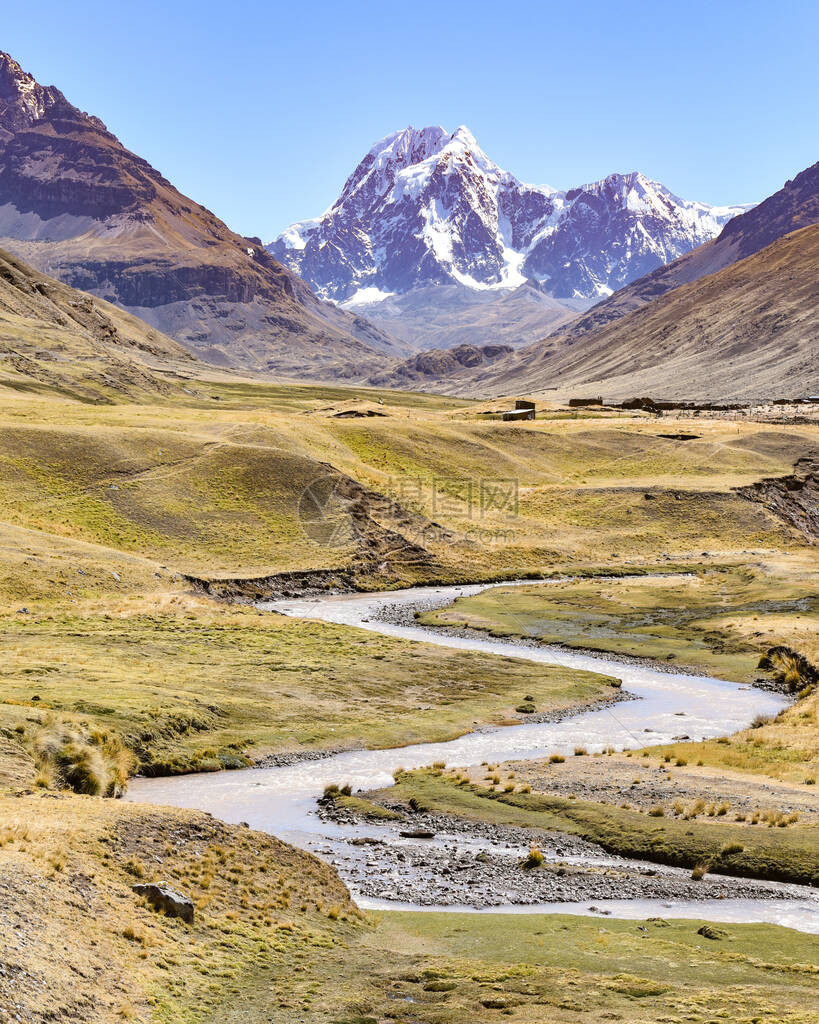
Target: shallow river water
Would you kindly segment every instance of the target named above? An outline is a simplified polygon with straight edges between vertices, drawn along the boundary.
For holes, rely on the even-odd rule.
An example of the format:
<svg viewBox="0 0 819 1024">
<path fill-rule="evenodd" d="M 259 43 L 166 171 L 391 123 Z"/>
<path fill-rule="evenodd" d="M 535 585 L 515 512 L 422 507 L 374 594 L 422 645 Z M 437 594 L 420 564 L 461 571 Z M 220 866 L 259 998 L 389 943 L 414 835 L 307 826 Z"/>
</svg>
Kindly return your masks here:
<svg viewBox="0 0 819 1024">
<path fill-rule="evenodd" d="M 721 680 L 666 671 L 555 648 L 528 646 L 491 638 L 454 636 L 414 625 L 398 625 L 378 617 L 398 607 L 448 603 L 456 597 L 480 592 L 485 584 L 278 601 L 260 607 L 288 615 L 350 625 L 405 639 L 520 658 L 549 665 L 562 665 L 616 676 L 637 699 L 579 714 L 563 721 L 478 729 L 454 740 L 392 749 L 346 752 L 286 766 L 132 781 L 127 799 L 204 810 L 230 823 L 244 822 L 324 857 L 339 867 L 360 906 L 375 908 L 442 910 L 470 910 L 475 908 L 448 903 L 432 906 L 366 897 L 357 891 L 356 879 L 367 872 L 368 857 L 361 847 L 350 847 L 350 838 L 385 837 L 394 844 L 396 830 L 368 824 L 343 825 L 321 819 L 315 803 L 326 785 L 350 783 L 355 790 L 389 786 L 396 767 L 415 768 L 442 761 L 451 767 L 540 757 L 553 752 L 571 753 L 580 743 L 592 753 L 610 746 L 620 750 L 667 742 L 681 734 L 696 739 L 725 735 L 747 726 L 757 714 L 776 714 L 785 703 L 779 695 Z M 781 889 L 783 898 L 712 900 L 594 899 L 593 910 L 589 903 L 532 903 L 497 906 L 495 912 L 610 913 L 618 917 L 698 917 L 718 921 L 770 921 L 819 934 L 819 897 L 813 889 L 767 883 L 768 889 Z"/>
</svg>

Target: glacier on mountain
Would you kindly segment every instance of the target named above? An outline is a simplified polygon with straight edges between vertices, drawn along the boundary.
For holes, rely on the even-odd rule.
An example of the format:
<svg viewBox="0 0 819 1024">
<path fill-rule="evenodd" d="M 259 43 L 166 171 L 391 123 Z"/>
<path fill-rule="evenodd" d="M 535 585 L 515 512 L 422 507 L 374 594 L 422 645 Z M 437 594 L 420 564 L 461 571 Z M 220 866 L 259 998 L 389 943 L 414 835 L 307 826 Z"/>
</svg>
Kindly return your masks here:
<svg viewBox="0 0 819 1024">
<path fill-rule="evenodd" d="M 490 160 L 464 125 L 451 134 L 439 126 L 396 131 L 374 145 L 350 175 L 337 201 L 322 216 L 293 224 L 267 247 L 273 255 L 303 277 L 320 296 L 348 306 L 361 305 L 420 287 L 457 284 L 477 291 L 517 288 L 529 279 L 555 298 L 595 301 L 716 236 L 726 222 L 749 206 L 713 207 L 679 198 L 662 185 L 637 172 L 618 174 L 567 191 L 523 183 Z"/>
</svg>

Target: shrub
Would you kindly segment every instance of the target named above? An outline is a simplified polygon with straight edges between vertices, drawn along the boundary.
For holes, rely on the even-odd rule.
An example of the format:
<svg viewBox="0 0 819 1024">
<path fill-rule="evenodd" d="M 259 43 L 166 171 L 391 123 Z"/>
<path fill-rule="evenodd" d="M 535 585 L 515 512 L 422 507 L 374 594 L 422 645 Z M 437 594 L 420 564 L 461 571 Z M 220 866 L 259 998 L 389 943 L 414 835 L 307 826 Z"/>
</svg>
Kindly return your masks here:
<svg viewBox="0 0 819 1024">
<path fill-rule="evenodd" d="M 31 740 L 31 747 L 37 770 L 36 784 L 42 788 L 65 788 L 81 794 L 109 797 L 121 796 L 127 785 L 127 780 L 134 763 L 133 756 L 116 733 L 105 731 L 88 732 L 85 728 L 52 716 L 46 719 Z"/>
<path fill-rule="evenodd" d="M 579 747 L 575 747 L 574 752 L 574 756 L 587 756 L 587 748 L 580 746 Z"/>
<path fill-rule="evenodd" d="M 780 645 L 770 648 L 760 660 L 758 667 L 775 674 L 776 681 L 792 693 L 804 690 L 811 691 L 819 682 L 819 670 L 802 654 L 784 645 Z"/>
<path fill-rule="evenodd" d="M 552 754 L 549 758 L 549 763 L 565 763 L 565 757 L 560 754 Z"/>
<path fill-rule="evenodd" d="M 540 849 L 536 846 L 532 846 L 527 856 L 522 863 L 522 867 L 528 870 L 540 867 L 544 861 L 544 856 Z"/>
</svg>

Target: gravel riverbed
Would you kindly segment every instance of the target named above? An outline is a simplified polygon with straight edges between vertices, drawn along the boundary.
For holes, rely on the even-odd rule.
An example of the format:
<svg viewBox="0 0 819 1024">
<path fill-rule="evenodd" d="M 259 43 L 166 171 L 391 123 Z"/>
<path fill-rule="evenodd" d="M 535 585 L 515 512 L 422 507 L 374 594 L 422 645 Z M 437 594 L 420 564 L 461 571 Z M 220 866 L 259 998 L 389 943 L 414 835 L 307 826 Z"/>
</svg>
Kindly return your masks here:
<svg viewBox="0 0 819 1024">
<path fill-rule="evenodd" d="M 669 900 L 737 898 L 774 899 L 805 897 L 805 890 L 797 886 L 711 874 L 696 882 L 688 870 L 629 860 L 610 855 L 599 846 L 566 834 L 485 823 L 437 813 L 412 813 L 408 808 L 386 802 L 385 806 L 402 814 L 402 820 L 378 828 L 378 836 L 357 837 L 313 850 L 328 859 L 346 883 L 362 896 L 429 906 L 464 905 L 478 908 L 551 902 L 576 902 L 615 899 L 652 899 Z M 332 799 L 320 804 L 320 815 L 339 824 L 352 824 L 357 820 L 347 808 L 338 808 Z M 528 869 L 521 864 L 534 844 L 542 851 L 545 862 L 539 867 Z M 401 832 L 427 831 L 435 835 L 425 840 L 401 837 Z"/>
</svg>

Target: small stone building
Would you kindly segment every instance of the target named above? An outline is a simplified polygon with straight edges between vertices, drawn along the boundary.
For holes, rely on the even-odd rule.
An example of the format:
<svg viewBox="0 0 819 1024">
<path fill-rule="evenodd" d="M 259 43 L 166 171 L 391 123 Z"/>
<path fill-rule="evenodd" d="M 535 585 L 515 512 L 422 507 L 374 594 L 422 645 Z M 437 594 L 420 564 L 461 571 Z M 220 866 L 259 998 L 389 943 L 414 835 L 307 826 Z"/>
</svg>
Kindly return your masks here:
<svg viewBox="0 0 819 1024">
<path fill-rule="evenodd" d="M 529 400 L 520 399 L 516 401 L 514 410 L 508 410 L 502 414 L 502 421 L 535 420 L 535 404 Z"/>
</svg>

